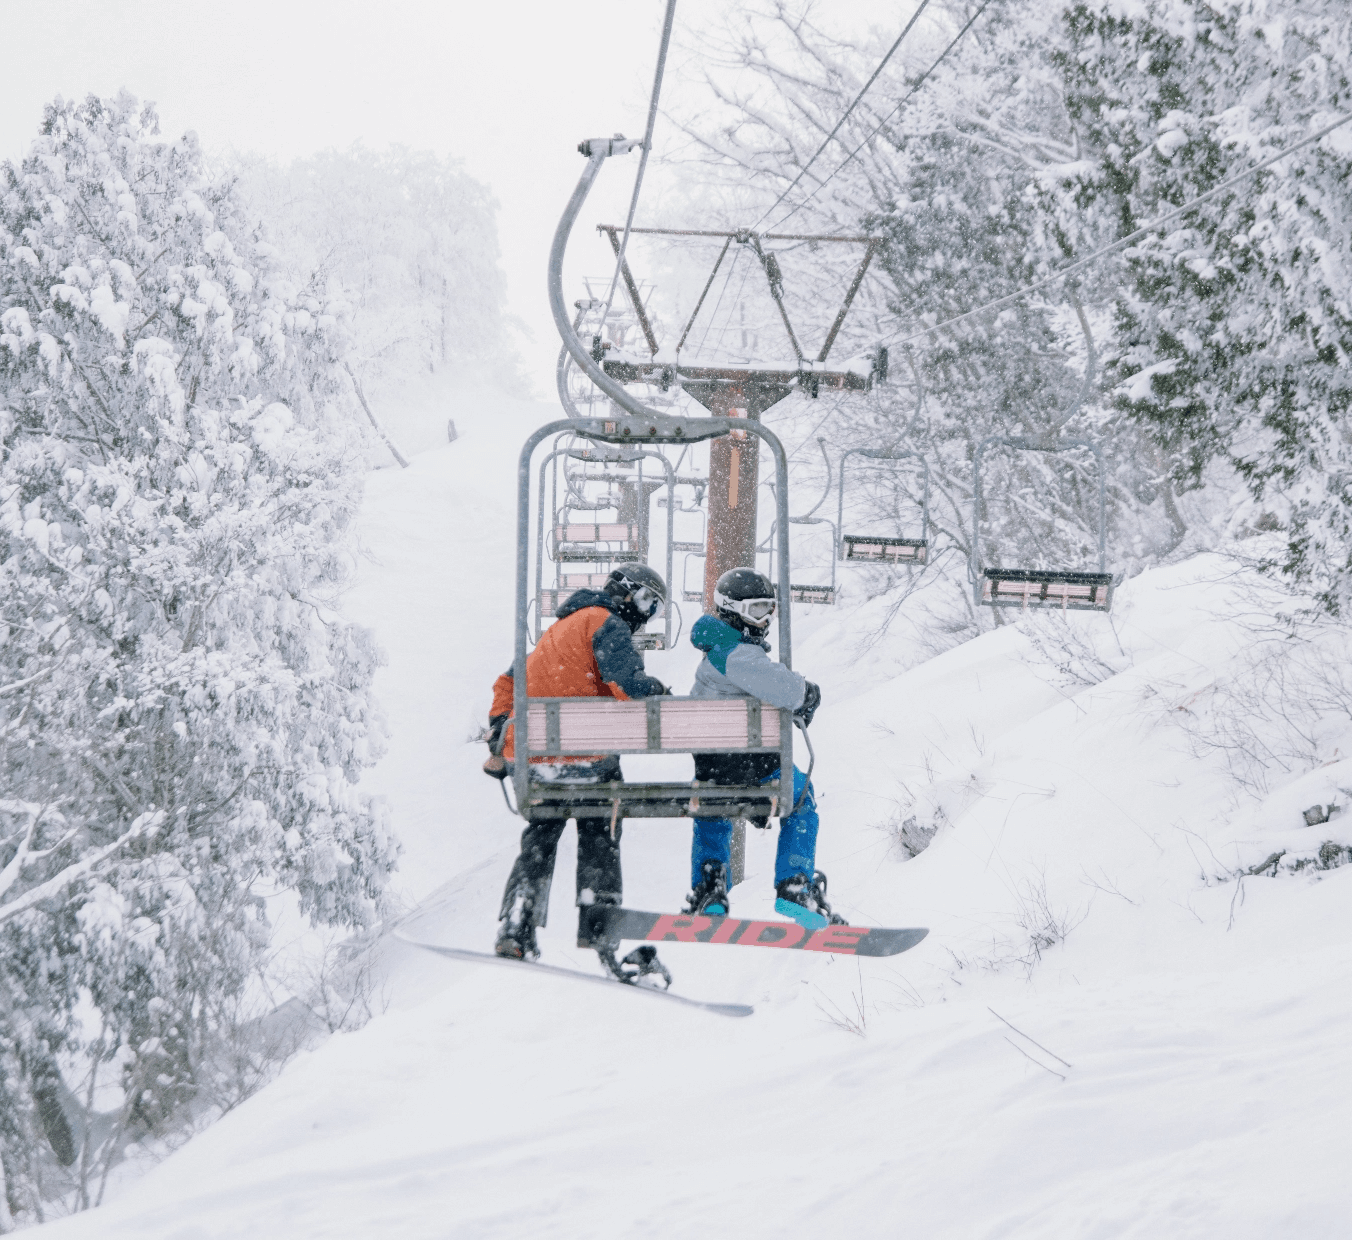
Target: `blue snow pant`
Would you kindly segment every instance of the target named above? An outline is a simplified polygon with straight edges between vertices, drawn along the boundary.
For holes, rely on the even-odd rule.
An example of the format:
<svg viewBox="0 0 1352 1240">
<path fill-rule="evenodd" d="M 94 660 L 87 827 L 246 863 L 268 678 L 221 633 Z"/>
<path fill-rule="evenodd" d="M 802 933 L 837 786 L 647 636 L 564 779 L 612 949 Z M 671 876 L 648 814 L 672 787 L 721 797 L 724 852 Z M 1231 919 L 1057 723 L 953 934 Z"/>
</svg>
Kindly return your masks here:
<svg viewBox="0 0 1352 1240">
<path fill-rule="evenodd" d="M 800 872 L 812 878 L 815 867 L 815 849 L 819 823 L 813 788 L 804 773 L 795 767 L 793 774 L 794 800 L 803 799 L 797 811 L 781 818 L 779 832 L 774 879 L 775 885 Z M 729 868 L 733 825 L 730 819 L 709 819 L 695 818 L 692 851 L 692 889 L 700 882 L 703 862 L 713 861 Z M 779 778 L 779 769 L 777 764 L 773 771 L 759 780 L 763 784 Z"/>
</svg>

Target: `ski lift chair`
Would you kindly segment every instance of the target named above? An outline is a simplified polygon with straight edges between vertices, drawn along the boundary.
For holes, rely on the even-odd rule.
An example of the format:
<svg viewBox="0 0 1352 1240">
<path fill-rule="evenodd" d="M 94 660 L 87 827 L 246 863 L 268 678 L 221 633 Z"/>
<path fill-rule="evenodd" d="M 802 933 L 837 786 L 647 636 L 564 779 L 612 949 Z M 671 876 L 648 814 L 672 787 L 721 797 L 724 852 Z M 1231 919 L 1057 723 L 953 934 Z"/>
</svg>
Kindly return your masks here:
<svg viewBox="0 0 1352 1240">
<path fill-rule="evenodd" d="M 703 577 L 703 563 L 705 558 L 703 554 L 687 554 L 683 565 L 682 586 L 682 600 L 686 602 L 693 602 L 702 603 L 704 598 Z M 697 560 L 701 565 L 700 577 L 701 583 L 697 588 L 691 589 L 688 584 L 688 569 L 691 559 Z"/>
<path fill-rule="evenodd" d="M 927 561 L 928 541 L 930 475 L 927 463 L 920 454 L 909 451 L 890 451 L 882 449 L 857 448 L 847 450 L 841 458 L 838 500 L 838 522 L 840 531 L 844 529 L 843 512 L 846 461 L 852 454 L 879 461 L 898 461 L 909 457 L 919 461 L 923 471 L 922 521 L 921 536 L 917 539 L 877 535 L 853 535 L 841 534 L 839 556 L 841 560 L 922 564 Z"/>
<path fill-rule="evenodd" d="M 974 456 L 974 505 L 973 509 L 972 576 L 975 600 L 980 605 L 1011 608 L 1055 608 L 1063 610 L 1090 610 L 1106 612 L 1110 609 L 1113 590 L 1113 576 L 1106 571 L 1106 479 L 1102 452 L 1096 444 L 1083 440 L 1045 442 L 1029 439 L 992 436 L 981 441 Z M 983 497 L 981 468 L 984 451 L 989 444 L 998 444 L 1022 450 L 1060 453 L 1076 447 L 1090 450 L 1095 456 L 1098 474 L 1099 544 L 1099 572 L 1037 570 L 1033 569 L 984 569 L 979 580 L 974 574 L 980 563 L 980 517 Z"/>
<path fill-rule="evenodd" d="M 704 509 L 695 503 L 683 505 L 678 499 L 667 516 L 673 527 L 675 523 L 675 513 L 693 513 L 700 517 L 701 531 L 698 541 L 690 541 L 674 540 L 672 545 L 674 551 L 694 553 L 702 556 L 705 552 L 707 537 L 707 515 Z M 667 499 L 659 498 L 656 503 L 660 507 L 668 507 Z"/>
<path fill-rule="evenodd" d="M 837 584 L 836 577 L 836 545 L 838 534 L 837 526 L 827 518 L 808 516 L 789 518 L 789 524 L 815 525 L 826 523 L 832 530 L 831 580 L 830 584 L 789 584 L 789 597 L 792 602 L 819 605 L 834 605 L 836 601 Z M 774 539 L 778 519 L 771 524 L 765 545 L 769 552 L 769 577 L 774 578 Z"/>
<path fill-rule="evenodd" d="M 517 754 L 512 777 L 517 813 L 534 820 L 608 816 L 614 829 L 623 817 L 716 817 L 761 819 L 788 814 L 793 806 L 793 714 L 749 698 L 714 700 L 665 696 L 634 701 L 605 698 L 528 698 L 525 668 L 528 641 L 530 458 L 542 439 L 565 424 L 553 423 L 534 432 L 523 446 L 518 469 L 518 506 L 514 717 L 527 725 L 516 729 Z M 533 759 L 601 754 L 775 753 L 779 758 L 780 779 L 768 784 L 728 785 L 708 781 L 644 782 L 568 780 L 555 764 L 541 764 Z M 725 417 L 678 418 L 659 416 L 654 423 L 627 417 L 582 420 L 572 424 L 579 434 L 607 442 L 624 442 L 623 436 L 642 434 L 648 443 L 680 443 L 727 434 L 736 424 Z M 773 452 L 779 481 L 780 592 L 789 592 L 787 521 L 787 458 L 781 443 L 769 429 L 753 422 L 747 429 L 760 437 Z M 778 609 L 779 660 L 791 667 L 791 609 Z"/>
<path fill-rule="evenodd" d="M 566 521 L 570 508 L 578 506 L 571 495 L 555 510 L 552 550 L 544 530 L 546 480 L 551 464 L 555 465 L 553 500 L 558 501 L 557 461 L 564 458 L 566 486 L 580 480 L 567 476 L 568 459 L 593 460 L 594 447 L 580 450 L 564 441 L 573 439 L 571 432 L 555 439 L 555 445 L 540 464 L 537 536 L 536 540 L 535 621 L 534 641 L 538 641 L 547 618 L 555 617 L 561 604 L 578 588 L 603 588 L 610 571 L 557 574 L 557 584 L 551 588 L 544 587 L 543 566 L 546 553 L 556 564 L 587 563 L 601 568 L 617 561 L 640 559 L 639 526 L 633 523 L 593 523 L 585 525 Z M 654 458 L 664 466 L 668 503 L 674 503 L 676 479 L 674 468 L 662 453 L 636 447 L 627 449 L 621 462 L 601 454 L 604 463 L 641 466 L 642 458 Z M 672 606 L 666 607 L 661 631 L 641 630 L 633 636 L 636 648 L 643 650 L 666 650 L 672 647 Z M 672 529 L 668 521 L 664 580 L 671 583 L 673 567 Z M 608 491 L 615 475 L 590 476 L 584 473 L 582 482 L 605 481 Z M 577 530 L 593 532 L 594 538 L 572 537 Z M 556 520 L 560 511 L 565 521 Z M 624 536 L 610 537 L 624 530 Z"/>
</svg>

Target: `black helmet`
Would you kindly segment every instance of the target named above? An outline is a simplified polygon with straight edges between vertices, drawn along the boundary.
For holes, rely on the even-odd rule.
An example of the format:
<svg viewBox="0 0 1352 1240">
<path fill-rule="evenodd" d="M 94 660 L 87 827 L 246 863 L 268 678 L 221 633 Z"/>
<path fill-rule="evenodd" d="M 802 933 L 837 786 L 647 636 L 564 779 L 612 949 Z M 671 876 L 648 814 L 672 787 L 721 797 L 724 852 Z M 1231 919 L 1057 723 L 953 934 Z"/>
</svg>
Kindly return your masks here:
<svg viewBox="0 0 1352 1240">
<path fill-rule="evenodd" d="M 750 629 L 760 634 L 767 628 L 776 608 L 776 598 L 773 586 L 766 576 L 750 568 L 734 568 L 722 574 L 715 585 L 714 599 L 719 617 L 744 632 Z"/>
<path fill-rule="evenodd" d="M 644 563 L 623 563 L 611 571 L 604 588 L 606 593 L 616 602 L 619 615 L 635 632 L 655 616 L 661 615 L 667 601 L 667 588 L 662 576 Z"/>
</svg>

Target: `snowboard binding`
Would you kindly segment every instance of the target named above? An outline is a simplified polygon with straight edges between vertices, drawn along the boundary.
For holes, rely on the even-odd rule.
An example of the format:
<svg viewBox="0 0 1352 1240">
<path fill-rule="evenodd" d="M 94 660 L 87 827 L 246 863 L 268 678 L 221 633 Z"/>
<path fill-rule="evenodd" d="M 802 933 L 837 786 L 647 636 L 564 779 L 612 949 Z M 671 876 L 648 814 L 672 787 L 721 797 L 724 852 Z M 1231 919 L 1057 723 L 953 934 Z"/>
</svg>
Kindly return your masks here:
<svg viewBox="0 0 1352 1240">
<path fill-rule="evenodd" d="M 621 959 L 617 959 L 613 947 L 606 945 L 593 945 L 600 959 L 612 976 L 622 983 L 632 985 L 637 984 L 641 978 L 650 975 L 658 975 L 664 979 L 664 989 L 668 989 L 672 982 L 672 976 L 657 956 L 656 948 L 645 944 L 633 950 Z"/>
</svg>

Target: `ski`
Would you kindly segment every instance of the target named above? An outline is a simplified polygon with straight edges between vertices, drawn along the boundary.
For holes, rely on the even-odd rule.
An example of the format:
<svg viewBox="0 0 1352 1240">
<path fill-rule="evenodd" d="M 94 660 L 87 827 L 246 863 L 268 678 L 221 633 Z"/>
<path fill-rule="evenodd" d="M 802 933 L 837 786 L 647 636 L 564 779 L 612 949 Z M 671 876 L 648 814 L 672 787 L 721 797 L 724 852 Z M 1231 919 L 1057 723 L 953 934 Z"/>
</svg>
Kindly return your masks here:
<svg viewBox="0 0 1352 1240">
<path fill-rule="evenodd" d="M 593 975 L 569 968 L 532 961 L 513 960 L 490 953 L 426 943 L 406 938 L 396 933 L 397 940 L 427 951 L 465 961 L 541 971 L 557 976 L 606 985 L 620 985 L 626 990 L 676 1002 L 688 1006 L 731 1017 L 745 1017 L 753 1014 L 754 1008 L 750 1005 L 701 1001 L 647 986 L 621 983 L 609 976 Z"/>
<path fill-rule="evenodd" d="M 883 928 L 832 924 L 813 931 L 793 921 L 768 921 L 699 914 L 663 914 L 605 906 L 594 906 L 588 911 L 590 932 L 594 940 L 636 940 L 722 944 L 827 952 L 848 955 L 881 957 L 899 954 L 918 944 L 929 933 L 927 928 Z"/>
</svg>

